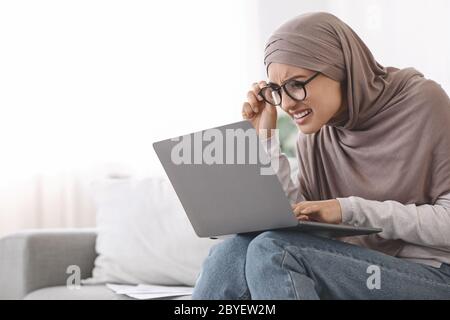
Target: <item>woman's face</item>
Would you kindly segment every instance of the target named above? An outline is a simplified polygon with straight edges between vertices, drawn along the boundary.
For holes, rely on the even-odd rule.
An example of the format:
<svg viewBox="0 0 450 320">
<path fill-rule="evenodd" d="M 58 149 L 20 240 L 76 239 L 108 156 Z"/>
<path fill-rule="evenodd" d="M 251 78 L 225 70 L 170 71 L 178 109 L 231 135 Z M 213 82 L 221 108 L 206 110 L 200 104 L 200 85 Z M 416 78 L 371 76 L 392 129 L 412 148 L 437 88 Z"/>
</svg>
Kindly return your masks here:
<svg viewBox="0 0 450 320">
<path fill-rule="evenodd" d="M 282 99 L 281 106 L 283 110 L 289 114 L 303 133 L 310 134 L 317 132 L 323 126 L 332 118 L 340 113 L 346 111 L 345 100 L 341 83 L 325 76 L 321 73 L 305 86 L 307 94 L 305 101 L 296 101 L 291 98 L 282 89 Z M 315 74 L 317 72 L 314 71 L 280 63 L 271 63 L 268 70 L 269 78 L 269 82 L 279 85 L 283 84 L 287 79 L 293 79 L 304 81 Z M 299 119 L 299 114 L 309 108 L 311 113 L 303 118 Z"/>
</svg>

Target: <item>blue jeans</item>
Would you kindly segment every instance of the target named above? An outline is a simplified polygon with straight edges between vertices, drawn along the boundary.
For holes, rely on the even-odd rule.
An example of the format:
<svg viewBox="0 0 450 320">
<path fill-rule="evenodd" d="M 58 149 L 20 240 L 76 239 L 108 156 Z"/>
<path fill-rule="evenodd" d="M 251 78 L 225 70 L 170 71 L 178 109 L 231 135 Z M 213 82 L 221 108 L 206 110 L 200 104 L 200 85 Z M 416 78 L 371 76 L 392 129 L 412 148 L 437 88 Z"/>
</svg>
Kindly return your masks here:
<svg viewBox="0 0 450 320">
<path fill-rule="evenodd" d="M 279 230 L 256 233 L 242 234 L 231 237 L 212 247 L 204 262 L 191 299 L 298 299 L 302 300 L 313 299 L 450 299 L 450 265 L 444 264 L 439 268 L 407 261 L 365 248 L 339 241 L 288 230 Z"/>
</svg>

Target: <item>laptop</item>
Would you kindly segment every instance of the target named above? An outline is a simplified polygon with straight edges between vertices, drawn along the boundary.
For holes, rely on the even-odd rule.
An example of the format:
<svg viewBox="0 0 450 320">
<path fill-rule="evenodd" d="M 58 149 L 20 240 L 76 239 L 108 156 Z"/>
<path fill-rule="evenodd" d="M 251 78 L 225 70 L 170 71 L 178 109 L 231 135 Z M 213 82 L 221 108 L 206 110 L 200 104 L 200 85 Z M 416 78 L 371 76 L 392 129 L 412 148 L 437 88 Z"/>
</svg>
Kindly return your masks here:
<svg viewBox="0 0 450 320">
<path fill-rule="evenodd" d="M 331 224 L 308 221 L 298 221 L 280 183 L 267 154 L 263 149 L 255 130 L 249 122 L 245 120 L 153 143 L 154 149 L 181 203 L 194 230 L 198 237 L 220 238 L 235 234 L 280 229 L 296 230 L 330 238 L 363 235 L 381 232 L 381 228 L 369 228 L 339 224 Z"/>
</svg>

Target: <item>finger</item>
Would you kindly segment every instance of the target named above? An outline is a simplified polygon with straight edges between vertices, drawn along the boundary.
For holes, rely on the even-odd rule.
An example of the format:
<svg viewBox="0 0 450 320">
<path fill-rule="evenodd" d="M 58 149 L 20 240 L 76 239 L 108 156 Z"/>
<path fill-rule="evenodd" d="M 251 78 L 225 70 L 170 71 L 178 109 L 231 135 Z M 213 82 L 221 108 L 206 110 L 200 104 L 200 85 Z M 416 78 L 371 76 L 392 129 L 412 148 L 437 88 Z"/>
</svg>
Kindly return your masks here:
<svg viewBox="0 0 450 320">
<path fill-rule="evenodd" d="M 295 207 L 293 211 L 296 216 L 300 215 L 301 213 L 302 208 L 300 207 Z"/>
<path fill-rule="evenodd" d="M 259 87 L 262 88 L 268 85 L 266 81 L 260 81 L 258 84 Z"/>
<path fill-rule="evenodd" d="M 307 207 L 300 210 L 301 215 L 302 214 L 307 214 L 305 215 L 311 214 L 317 212 L 321 211 L 320 210 L 320 206 L 316 205 L 311 205 Z"/>
<path fill-rule="evenodd" d="M 302 202 L 295 203 L 291 205 L 292 208 L 300 206 L 304 206 L 308 204 L 312 203 L 312 201 L 300 201 Z"/>
<path fill-rule="evenodd" d="M 244 119 L 248 119 L 247 113 L 245 111 L 245 104 L 247 103 L 243 103 L 241 112 L 242 116 Z"/>
<path fill-rule="evenodd" d="M 252 88 L 253 92 L 255 95 L 258 101 L 263 101 L 263 99 L 259 94 L 260 91 L 262 87 L 260 87 L 258 83 L 257 84 L 256 82 L 252 84 Z"/>
<path fill-rule="evenodd" d="M 243 105 L 242 110 L 242 115 L 247 119 L 251 119 L 254 115 L 253 111 L 249 103 L 247 102 L 246 101 Z"/>
<path fill-rule="evenodd" d="M 293 209 L 295 208 L 299 208 L 301 210 L 309 206 L 314 204 L 314 202 L 312 201 L 302 201 L 298 203 L 293 205 Z"/>
<path fill-rule="evenodd" d="M 253 112 L 258 113 L 258 105 L 259 103 L 254 92 L 252 91 L 248 91 L 247 95 L 247 99 L 251 106 L 253 110 Z"/>
<path fill-rule="evenodd" d="M 298 220 L 303 221 L 309 221 L 310 219 L 310 217 L 305 215 L 299 215 L 297 218 Z"/>
<path fill-rule="evenodd" d="M 311 216 L 315 215 L 320 212 L 319 209 L 314 209 L 310 207 L 300 210 L 295 211 L 297 212 L 296 215 L 298 216 L 302 215 Z"/>
</svg>

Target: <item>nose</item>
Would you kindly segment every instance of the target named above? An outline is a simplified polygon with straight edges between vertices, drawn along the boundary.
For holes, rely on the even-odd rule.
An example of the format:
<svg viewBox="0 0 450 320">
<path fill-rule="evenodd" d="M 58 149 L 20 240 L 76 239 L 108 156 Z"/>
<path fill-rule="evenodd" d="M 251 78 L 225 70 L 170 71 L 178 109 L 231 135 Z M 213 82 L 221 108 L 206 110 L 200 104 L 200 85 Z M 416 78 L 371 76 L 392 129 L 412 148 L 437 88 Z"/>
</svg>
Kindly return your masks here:
<svg viewBox="0 0 450 320">
<path fill-rule="evenodd" d="M 298 102 L 294 100 L 282 90 L 282 101 L 281 108 L 286 112 L 289 114 L 290 114 L 290 110 L 294 110 L 296 106 L 297 103 Z"/>
</svg>

